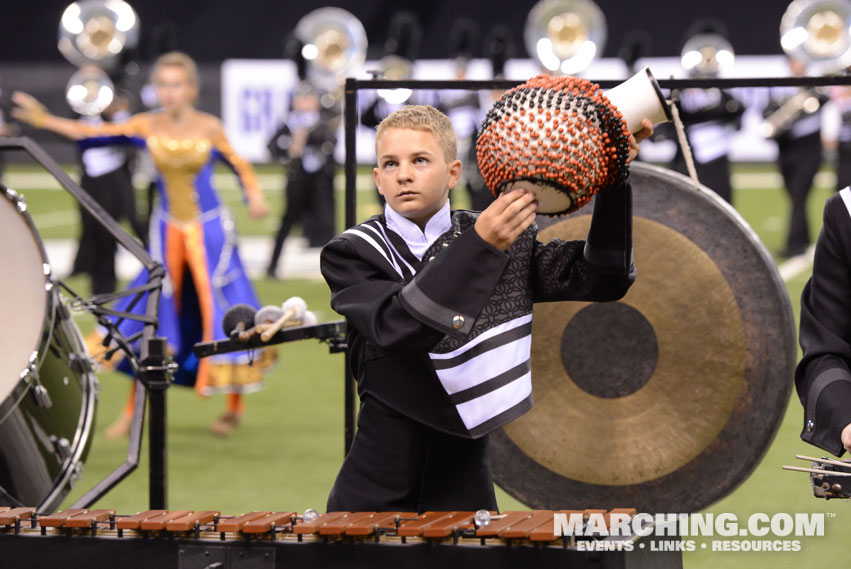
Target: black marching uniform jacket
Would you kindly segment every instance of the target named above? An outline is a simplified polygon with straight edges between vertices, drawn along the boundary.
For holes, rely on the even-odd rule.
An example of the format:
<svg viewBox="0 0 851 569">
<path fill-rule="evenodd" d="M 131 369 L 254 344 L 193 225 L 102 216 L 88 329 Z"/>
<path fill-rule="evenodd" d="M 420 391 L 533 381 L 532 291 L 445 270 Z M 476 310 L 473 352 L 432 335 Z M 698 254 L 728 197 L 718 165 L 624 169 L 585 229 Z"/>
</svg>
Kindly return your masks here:
<svg viewBox="0 0 851 569">
<path fill-rule="evenodd" d="M 360 396 L 369 395 L 409 418 L 449 434 L 478 439 L 525 413 L 532 407 L 530 358 L 532 303 L 563 300 L 610 301 L 621 298 L 633 281 L 631 188 L 628 181 L 598 193 L 587 241 L 556 240 L 544 245 L 536 240 L 537 227 L 533 225 L 505 252 L 497 250 L 480 238 L 473 227 L 479 213 L 462 210 L 451 213 L 451 229 L 438 237 L 419 261 L 408 248 L 403 238 L 388 228 L 384 215 L 377 215 L 341 234 L 323 248 L 320 268 L 331 289 L 331 307 L 347 318 L 350 359 Z"/>
<path fill-rule="evenodd" d="M 840 439 L 841 432 L 851 421 L 851 189 L 846 188 L 827 200 L 824 211 L 824 224 L 817 242 L 812 276 L 802 292 L 801 306 L 800 341 L 804 356 L 796 369 L 796 388 L 804 408 L 804 426 L 801 439 L 839 456 L 844 452 Z"/>
</svg>

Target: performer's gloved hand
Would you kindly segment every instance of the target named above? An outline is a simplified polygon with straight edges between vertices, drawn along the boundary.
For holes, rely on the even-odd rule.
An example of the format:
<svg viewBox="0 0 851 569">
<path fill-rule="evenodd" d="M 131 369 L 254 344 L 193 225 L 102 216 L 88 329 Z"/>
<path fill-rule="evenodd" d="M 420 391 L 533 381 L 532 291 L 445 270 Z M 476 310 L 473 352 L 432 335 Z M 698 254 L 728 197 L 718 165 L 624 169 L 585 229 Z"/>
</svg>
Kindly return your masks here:
<svg viewBox="0 0 851 569">
<path fill-rule="evenodd" d="M 260 219 L 266 216 L 269 211 L 269 207 L 263 196 L 251 199 L 249 199 L 248 205 L 250 217 L 254 219 Z"/>
<path fill-rule="evenodd" d="M 40 128 L 44 125 L 50 115 L 46 107 L 34 97 L 24 92 L 16 91 L 11 95 L 11 100 L 17 105 L 11 109 L 11 116 L 20 121 L 31 125 Z"/>
<path fill-rule="evenodd" d="M 521 234 L 534 222 L 537 205 L 534 194 L 523 189 L 524 181 L 515 183 L 504 192 L 480 214 L 474 226 L 475 231 L 483 240 L 499 250 L 506 251 Z"/>
<path fill-rule="evenodd" d="M 851 452 L 851 424 L 848 424 L 843 430 L 841 434 L 841 441 L 846 451 Z"/>
<path fill-rule="evenodd" d="M 646 118 L 641 121 L 642 128 L 636 132 L 631 134 L 629 138 L 629 153 L 628 162 L 631 163 L 637 156 L 640 149 L 639 142 L 649 137 L 653 134 L 654 130 L 653 123 L 648 119 Z"/>
</svg>

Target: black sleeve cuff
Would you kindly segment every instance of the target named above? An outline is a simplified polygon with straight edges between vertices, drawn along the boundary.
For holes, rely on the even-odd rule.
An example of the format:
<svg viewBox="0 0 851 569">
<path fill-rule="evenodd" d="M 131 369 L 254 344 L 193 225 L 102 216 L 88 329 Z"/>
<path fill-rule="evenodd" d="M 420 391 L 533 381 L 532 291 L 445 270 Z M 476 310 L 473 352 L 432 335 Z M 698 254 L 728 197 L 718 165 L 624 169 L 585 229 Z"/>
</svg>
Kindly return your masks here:
<svg viewBox="0 0 851 569">
<path fill-rule="evenodd" d="M 846 370 L 834 368 L 822 372 L 813 381 L 809 389 L 805 410 L 804 425 L 801 435 L 802 439 L 837 456 L 842 456 L 844 449 L 840 438 L 843 429 L 851 423 L 851 375 Z"/>
<path fill-rule="evenodd" d="M 607 188 L 596 195 L 592 219 L 584 250 L 584 257 L 587 262 L 598 267 L 606 267 L 618 272 L 631 272 L 633 263 L 632 234 L 632 193 L 629 178 L 621 184 Z"/>
</svg>

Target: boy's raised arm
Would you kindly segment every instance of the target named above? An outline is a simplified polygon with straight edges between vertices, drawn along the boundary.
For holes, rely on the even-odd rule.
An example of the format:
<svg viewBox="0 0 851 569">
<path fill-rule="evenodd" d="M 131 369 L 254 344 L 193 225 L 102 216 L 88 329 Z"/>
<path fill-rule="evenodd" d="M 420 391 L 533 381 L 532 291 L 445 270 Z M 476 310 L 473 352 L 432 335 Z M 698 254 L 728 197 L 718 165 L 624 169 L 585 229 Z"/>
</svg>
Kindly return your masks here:
<svg viewBox="0 0 851 569">
<path fill-rule="evenodd" d="M 332 291 L 331 307 L 346 318 L 371 343 L 382 349 L 422 351 L 430 349 L 446 334 L 465 336 L 471 331 L 476 318 L 490 297 L 509 259 L 509 255 L 492 247 L 481 239 L 472 227 L 453 240 L 450 254 L 439 254 L 406 283 L 400 278 L 392 279 L 367 258 L 346 237 L 337 237 L 322 250 L 321 270 Z"/>
<path fill-rule="evenodd" d="M 596 195 L 589 235 L 585 242 L 554 240 L 546 244 L 536 242 L 533 263 L 534 293 L 536 302 L 565 300 L 606 301 L 618 300 L 624 296 L 635 278 L 632 249 L 632 196 L 630 183 L 628 179 L 622 184 L 608 188 Z"/>
</svg>

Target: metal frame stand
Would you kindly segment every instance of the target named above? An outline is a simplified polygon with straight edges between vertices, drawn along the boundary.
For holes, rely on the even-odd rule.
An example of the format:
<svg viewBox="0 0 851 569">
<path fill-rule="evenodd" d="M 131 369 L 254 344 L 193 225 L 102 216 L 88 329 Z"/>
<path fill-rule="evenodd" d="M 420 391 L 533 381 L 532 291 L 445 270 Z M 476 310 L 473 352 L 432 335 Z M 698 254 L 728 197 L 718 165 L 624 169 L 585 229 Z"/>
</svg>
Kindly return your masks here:
<svg viewBox="0 0 851 569">
<path fill-rule="evenodd" d="M 144 315 L 132 315 L 111 310 L 104 305 L 122 295 L 116 295 L 111 299 L 93 297 L 84 302 L 90 312 L 98 316 L 99 322 L 105 326 L 116 325 L 109 317 L 119 319 L 134 319 L 144 324 L 143 331 L 131 338 L 113 337 L 125 351 L 139 381 L 134 404 L 134 419 L 131 426 L 126 459 L 73 504 L 70 508 L 88 508 L 137 468 L 141 449 L 143 419 L 147 398 L 151 400 L 151 423 L 150 427 L 151 445 L 151 504 L 165 505 L 165 392 L 173 369 L 165 359 L 164 338 L 153 338 L 157 325 L 157 317 L 162 284 L 165 274 L 164 267 L 150 256 L 143 245 L 132 237 L 86 192 L 61 167 L 42 147 L 27 137 L 11 138 L 0 138 L 0 151 L 23 151 L 42 167 L 90 214 L 126 249 L 149 271 L 149 282 L 145 285 L 126 291 L 124 295 L 135 295 L 134 305 L 147 293 Z M 141 340 L 140 362 L 130 348 L 130 342 Z"/>
<path fill-rule="evenodd" d="M 469 91 L 478 90 L 506 90 L 519 85 L 522 81 L 501 79 L 485 80 L 403 80 L 347 78 L 344 86 L 345 200 L 344 224 L 346 229 L 357 224 L 357 168 L 356 131 L 359 123 L 358 108 L 358 91 L 369 89 L 453 89 Z M 851 85 L 851 75 L 838 76 L 834 75 L 824 77 L 722 78 L 658 79 L 661 88 L 670 90 L 692 88 L 717 88 L 793 86 L 805 88 L 821 87 L 835 85 Z M 344 426 L 345 454 L 348 454 L 355 431 L 356 413 L 355 409 L 356 393 L 355 380 L 349 372 L 347 351 L 344 375 Z M 603 90 L 617 86 L 622 80 L 596 81 Z"/>
<path fill-rule="evenodd" d="M 170 361 L 166 354 L 167 339 L 160 337 L 155 337 L 148 340 L 147 355 L 140 363 L 137 378 L 146 388 L 149 404 L 149 509 L 165 509 L 167 504 L 166 427 L 166 391 L 170 385 L 177 364 Z"/>
</svg>

